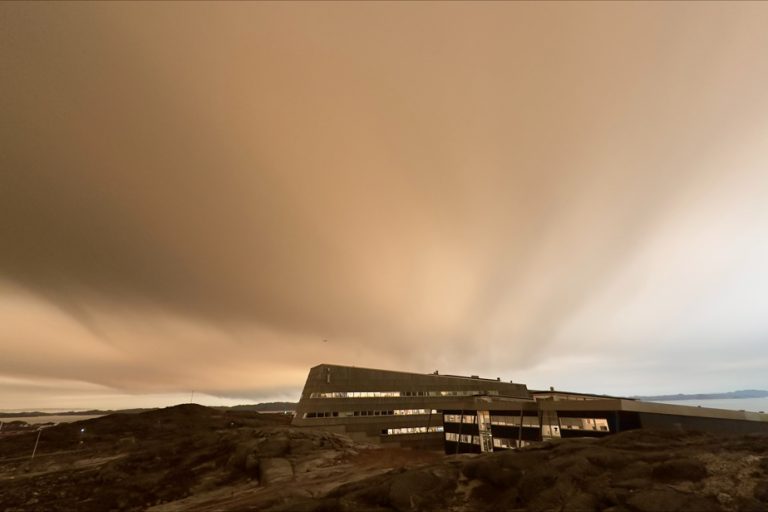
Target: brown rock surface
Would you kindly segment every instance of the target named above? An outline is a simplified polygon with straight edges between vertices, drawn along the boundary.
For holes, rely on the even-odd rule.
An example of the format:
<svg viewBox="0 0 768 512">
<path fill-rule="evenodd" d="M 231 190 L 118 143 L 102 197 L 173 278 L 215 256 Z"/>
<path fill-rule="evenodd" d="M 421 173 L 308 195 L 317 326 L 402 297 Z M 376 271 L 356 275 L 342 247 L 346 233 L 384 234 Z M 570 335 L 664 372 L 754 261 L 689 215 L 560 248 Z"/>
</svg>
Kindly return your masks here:
<svg viewBox="0 0 768 512">
<path fill-rule="evenodd" d="M 694 432 L 666 431 L 634 431 L 599 439 L 571 439 L 531 446 L 521 450 L 481 455 L 454 455 L 361 445 L 341 435 L 308 429 L 290 428 L 286 416 L 225 412 L 192 405 L 186 405 L 141 414 L 109 416 L 75 424 L 61 425 L 44 430 L 35 460 L 29 461 L 35 433 L 17 435 L 0 440 L 0 510 L 7 512 L 34 511 L 215 511 L 366 511 L 370 512 L 432 510 L 477 512 L 502 510 L 646 512 L 684 510 L 711 511 L 768 510 L 768 436 L 712 436 Z"/>
<path fill-rule="evenodd" d="M 293 468 L 290 462 L 284 458 L 265 458 L 259 460 L 259 469 L 260 481 L 265 485 L 269 485 L 281 482 L 286 482 L 292 480 L 294 476 Z"/>
</svg>

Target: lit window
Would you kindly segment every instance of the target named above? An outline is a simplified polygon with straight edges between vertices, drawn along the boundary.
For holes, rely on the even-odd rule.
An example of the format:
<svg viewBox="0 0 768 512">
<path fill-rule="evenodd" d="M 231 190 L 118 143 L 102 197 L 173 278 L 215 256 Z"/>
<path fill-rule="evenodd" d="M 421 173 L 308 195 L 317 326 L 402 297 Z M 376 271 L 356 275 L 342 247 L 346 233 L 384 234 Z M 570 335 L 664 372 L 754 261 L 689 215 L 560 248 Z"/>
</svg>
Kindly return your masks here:
<svg viewBox="0 0 768 512">
<path fill-rule="evenodd" d="M 607 419 L 601 418 L 564 418 L 559 418 L 560 425 L 563 430 L 579 430 L 602 431 L 609 431 Z"/>
<path fill-rule="evenodd" d="M 415 434 L 424 433 L 443 433 L 443 426 L 436 426 L 428 427 L 424 426 L 422 427 L 408 427 L 392 428 L 386 429 L 386 434 L 389 435 Z M 384 433 L 383 429 L 381 433 Z"/>
<path fill-rule="evenodd" d="M 501 394 L 498 390 L 448 390 L 444 391 L 366 391 L 316 392 L 310 393 L 310 398 L 364 398 L 387 397 L 424 397 L 428 396 L 432 397 L 447 396 L 467 396 L 488 395 L 497 396 Z"/>
</svg>

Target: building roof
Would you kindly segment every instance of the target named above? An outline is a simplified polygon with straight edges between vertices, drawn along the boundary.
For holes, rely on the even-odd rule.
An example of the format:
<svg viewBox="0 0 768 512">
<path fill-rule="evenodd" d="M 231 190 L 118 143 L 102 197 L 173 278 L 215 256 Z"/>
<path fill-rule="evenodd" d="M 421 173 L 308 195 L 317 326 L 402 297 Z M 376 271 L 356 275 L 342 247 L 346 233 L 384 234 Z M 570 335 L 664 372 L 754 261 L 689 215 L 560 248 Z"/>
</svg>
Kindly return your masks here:
<svg viewBox="0 0 768 512">
<path fill-rule="evenodd" d="M 609 399 L 632 400 L 636 400 L 633 398 L 600 394 L 588 393 L 567 391 L 557 390 L 533 390 L 529 389 L 529 391 L 534 397 L 538 394 L 545 394 L 568 395 L 580 396 L 585 397 L 591 397 L 597 399 Z"/>
<path fill-rule="evenodd" d="M 486 378 L 475 375 L 466 376 L 440 373 L 438 371 L 425 373 L 417 372 L 409 372 L 400 370 L 396 370 L 373 368 L 363 367 L 351 365 L 345 365 L 325 363 L 322 363 L 311 368 L 333 367 L 340 368 L 352 368 L 362 370 L 393 373 L 398 373 L 408 375 L 417 375 L 434 376 L 470 380 L 474 381 L 499 382 L 523 385 L 522 383 L 516 383 L 512 381 L 507 382 L 498 378 Z"/>
</svg>

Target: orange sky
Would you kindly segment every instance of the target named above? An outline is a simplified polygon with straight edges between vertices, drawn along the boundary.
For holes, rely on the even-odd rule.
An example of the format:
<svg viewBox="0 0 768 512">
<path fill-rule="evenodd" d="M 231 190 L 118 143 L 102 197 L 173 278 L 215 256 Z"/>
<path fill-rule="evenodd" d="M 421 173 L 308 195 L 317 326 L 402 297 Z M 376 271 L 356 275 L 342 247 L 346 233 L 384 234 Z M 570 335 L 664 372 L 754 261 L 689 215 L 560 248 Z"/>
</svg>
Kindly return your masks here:
<svg viewBox="0 0 768 512">
<path fill-rule="evenodd" d="M 209 401 L 296 399 L 309 367 L 322 362 L 500 377 L 530 384 L 618 394 L 768 388 L 768 293 L 768 152 L 768 5 L 760 3 L 437 3 L 5 3 L 0 4 L 0 398 L 0 407 L 114 407 L 175 402 L 195 391 Z"/>
</svg>

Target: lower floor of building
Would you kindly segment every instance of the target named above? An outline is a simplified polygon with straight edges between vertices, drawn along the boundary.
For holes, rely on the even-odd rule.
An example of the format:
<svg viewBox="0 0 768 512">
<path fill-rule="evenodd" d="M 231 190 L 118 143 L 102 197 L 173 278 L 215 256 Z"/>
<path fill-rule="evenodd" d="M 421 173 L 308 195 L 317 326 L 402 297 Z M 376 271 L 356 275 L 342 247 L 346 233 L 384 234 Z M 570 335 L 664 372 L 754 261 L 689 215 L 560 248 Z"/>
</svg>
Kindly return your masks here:
<svg viewBox="0 0 768 512">
<path fill-rule="evenodd" d="M 445 454 L 490 452 L 518 448 L 532 443 L 561 438 L 584 437 L 600 437 L 624 431 L 642 428 L 680 429 L 719 433 L 737 433 L 768 432 L 768 415 L 741 415 L 734 411 L 711 410 L 707 411 L 691 410 L 695 408 L 633 402 L 628 404 L 623 400 L 595 400 L 576 403 L 567 401 L 557 402 L 540 402 L 534 410 L 528 403 L 516 410 L 511 408 L 512 404 L 506 402 L 504 409 L 492 409 L 493 403 L 486 409 L 475 408 L 447 409 L 443 411 L 444 447 Z"/>
</svg>

